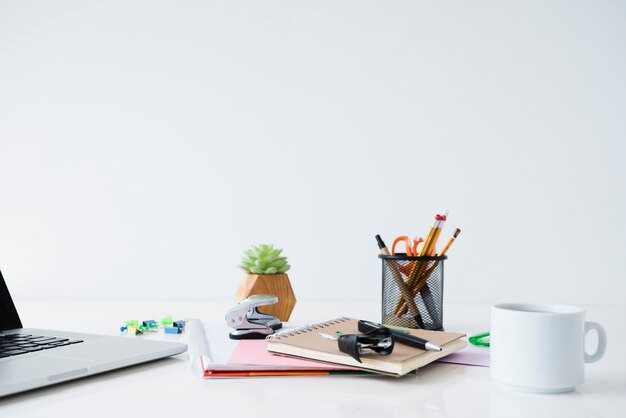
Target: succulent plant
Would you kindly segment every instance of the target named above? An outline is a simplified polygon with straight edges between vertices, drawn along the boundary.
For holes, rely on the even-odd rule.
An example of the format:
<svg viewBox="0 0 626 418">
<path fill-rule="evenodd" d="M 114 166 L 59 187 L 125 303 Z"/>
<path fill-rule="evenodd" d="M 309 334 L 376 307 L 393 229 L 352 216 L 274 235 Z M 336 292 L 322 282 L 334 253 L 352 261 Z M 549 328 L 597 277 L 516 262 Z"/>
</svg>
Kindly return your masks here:
<svg viewBox="0 0 626 418">
<path fill-rule="evenodd" d="M 267 275 L 276 274 L 281 274 L 287 272 L 290 268 L 286 257 L 280 255 L 283 249 L 277 249 L 271 244 L 262 244 L 257 246 L 253 246 L 248 250 L 244 252 L 244 256 L 242 258 L 240 267 L 245 271 L 252 274 L 263 274 Z"/>
</svg>

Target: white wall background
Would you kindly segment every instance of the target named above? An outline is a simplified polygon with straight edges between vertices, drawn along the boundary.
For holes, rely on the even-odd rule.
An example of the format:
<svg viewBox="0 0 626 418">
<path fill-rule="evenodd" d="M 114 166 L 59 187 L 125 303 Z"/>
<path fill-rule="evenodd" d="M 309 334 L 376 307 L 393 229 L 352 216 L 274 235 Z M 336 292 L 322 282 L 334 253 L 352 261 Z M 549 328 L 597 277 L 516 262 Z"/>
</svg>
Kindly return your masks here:
<svg viewBox="0 0 626 418">
<path fill-rule="evenodd" d="M 16 298 L 107 298 L 231 299 L 242 273 L 237 267 L 241 252 L 253 243 L 270 242 L 284 248 L 293 266 L 290 274 L 298 299 L 379 300 L 380 268 L 374 236 L 378 232 L 390 243 L 397 234 L 425 235 L 436 211 L 451 210 L 445 237 L 457 226 L 463 229 L 446 265 L 447 302 L 540 301 L 591 304 L 626 304 L 626 167 L 626 5 L 618 1 L 74 1 L 0 1 L 0 266 Z"/>
</svg>

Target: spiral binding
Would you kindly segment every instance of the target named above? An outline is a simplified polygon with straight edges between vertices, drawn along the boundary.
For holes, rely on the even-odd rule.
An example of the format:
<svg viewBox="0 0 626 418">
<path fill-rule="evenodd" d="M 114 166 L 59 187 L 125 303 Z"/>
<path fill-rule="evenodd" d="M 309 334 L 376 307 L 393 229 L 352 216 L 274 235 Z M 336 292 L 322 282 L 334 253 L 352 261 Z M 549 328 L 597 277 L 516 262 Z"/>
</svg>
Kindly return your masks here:
<svg viewBox="0 0 626 418">
<path fill-rule="evenodd" d="M 329 326 L 336 325 L 345 322 L 350 319 L 346 317 L 341 317 L 323 322 L 310 325 L 283 332 L 278 333 L 270 335 L 265 338 L 268 340 L 280 340 L 284 338 L 291 337 L 307 333 L 313 331 L 325 328 Z"/>
</svg>

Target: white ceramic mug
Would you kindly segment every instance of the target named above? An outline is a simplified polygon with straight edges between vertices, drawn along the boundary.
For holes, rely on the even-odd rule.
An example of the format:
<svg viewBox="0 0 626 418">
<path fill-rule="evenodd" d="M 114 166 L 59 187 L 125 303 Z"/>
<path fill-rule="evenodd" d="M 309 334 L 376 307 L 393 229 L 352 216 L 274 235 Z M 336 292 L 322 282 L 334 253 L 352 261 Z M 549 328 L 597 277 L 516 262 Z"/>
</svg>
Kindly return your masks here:
<svg viewBox="0 0 626 418">
<path fill-rule="evenodd" d="M 606 333 L 603 327 L 597 323 L 585 321 L 585 311 L 577 307 L 563 305 L 509 303 L 494 305 L 491 310 L 490 359 L 491 376 L 496 381 L 526 391 L 548 393 L 569 392 L 584 381 L 584 364 L 595 362 L 602 357 L 606 349 Z M 585 337 L 590 330 L 596 330 L 598 337 L 598 345 L 594 354 L 588 354 L 585 350 Z"/>
</svg>

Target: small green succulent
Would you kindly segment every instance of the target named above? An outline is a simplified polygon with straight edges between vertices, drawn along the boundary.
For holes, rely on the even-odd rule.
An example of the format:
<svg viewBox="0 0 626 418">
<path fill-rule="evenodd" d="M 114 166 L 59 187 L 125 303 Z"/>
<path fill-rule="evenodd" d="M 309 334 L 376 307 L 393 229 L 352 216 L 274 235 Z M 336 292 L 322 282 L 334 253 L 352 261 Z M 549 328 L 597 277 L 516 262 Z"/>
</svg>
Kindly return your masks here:
<svg viewBox="0 0 626 418">
<path fill-rule="evenodd" d="M 248 250 L 244 252 L 240 267 L 246 272 L 254 274 L 266 274 L 264 275 L 281 274 L 287 272 L 290 268 L 286 257 L 280 255 L 283 249 L 275 249 L 272 244 L 262 244 L 257 246 L 253 246 Z"/>
</svg>

